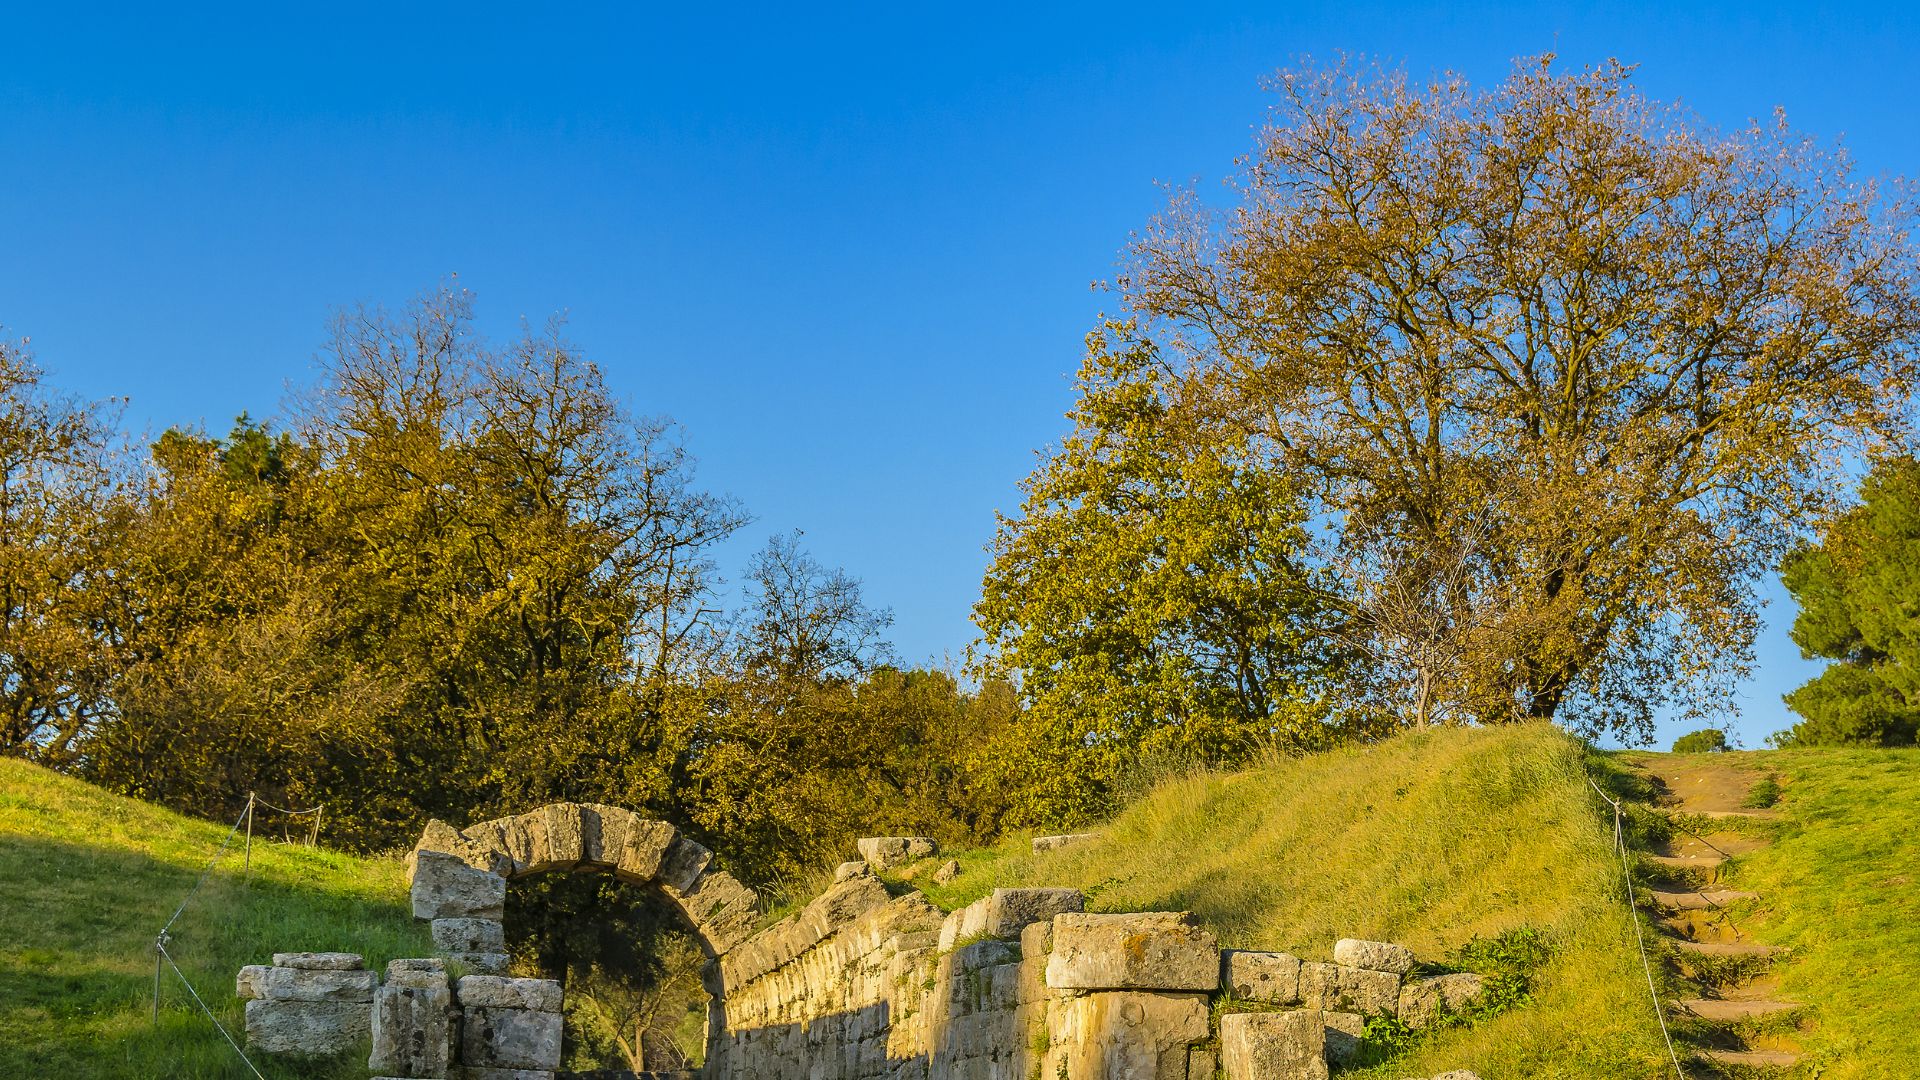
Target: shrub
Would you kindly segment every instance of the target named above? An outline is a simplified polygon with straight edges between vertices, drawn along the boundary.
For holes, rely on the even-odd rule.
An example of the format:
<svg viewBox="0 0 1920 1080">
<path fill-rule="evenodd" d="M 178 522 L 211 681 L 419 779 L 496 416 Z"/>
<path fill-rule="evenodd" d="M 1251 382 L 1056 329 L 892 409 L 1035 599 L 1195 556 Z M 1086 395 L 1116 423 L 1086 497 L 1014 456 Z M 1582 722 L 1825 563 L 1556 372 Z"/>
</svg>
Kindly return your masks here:
<svg viewBox="0 0 1920 1080">
<path fill-rule="evenodd" d="M 1725 733 L 1721 730 L 1709 728 L 1692 732 L 1677 739 L 1672 746 L 1672 753 L 1682 753 L 1720 752 L 1728 749 Z"/>
</svg>

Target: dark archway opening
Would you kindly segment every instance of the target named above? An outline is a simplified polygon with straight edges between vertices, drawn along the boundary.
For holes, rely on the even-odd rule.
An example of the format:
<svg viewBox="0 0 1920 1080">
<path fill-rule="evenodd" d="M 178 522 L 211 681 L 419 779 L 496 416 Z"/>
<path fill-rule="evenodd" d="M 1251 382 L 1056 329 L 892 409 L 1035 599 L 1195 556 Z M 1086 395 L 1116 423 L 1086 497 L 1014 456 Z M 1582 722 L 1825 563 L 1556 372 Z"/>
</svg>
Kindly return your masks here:
<svg viewBox="0 0 1920 1080">
<path fill-rule="evenodd" d="M 505 931 L 516 971 L 561 981 L 565 990 L 564 1071 L 584 1074 L 617 1075 L 627 1072 L 695 1070 L 703 1063 L 709 998 L 701 977 L 707 958 L 687 917 L 653 886 L 635 886 L 603 873 L 547 873 L 514 880 L 507 889 Z"/>
</svg>

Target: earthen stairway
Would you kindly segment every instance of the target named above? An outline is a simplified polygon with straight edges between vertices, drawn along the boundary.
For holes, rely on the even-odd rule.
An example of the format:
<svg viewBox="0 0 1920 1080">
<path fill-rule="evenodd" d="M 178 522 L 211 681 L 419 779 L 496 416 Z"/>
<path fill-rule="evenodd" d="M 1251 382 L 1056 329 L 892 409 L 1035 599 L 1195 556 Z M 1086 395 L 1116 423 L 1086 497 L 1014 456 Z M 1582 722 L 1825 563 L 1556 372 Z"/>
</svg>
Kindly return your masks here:
<svg viewBox="0 0 1920 1080">
<path fill-rule="evenodd" d="M 1778 979 L 1771 970 L 1784 951 L 1752 940 L 1747 914 L 1763 898 L 1756 893 L 1731 887 L 1726 881 L 1732 859 L 1768 844 L 1751 826 L 1778 816 L 1770 811 L 1727 809 L 1726 774 L 1715 783 L 1701 781 L 1700 766 L 1682 766 L 1682 758 L 1672 763 L 1656 760 L 1646 767 L 1663 796 L 1653 809 L 1669 817 L 1671 838 L 1661 851 L 1643 856 L 1649 876 L 1660 884 L 1645 898 L 1665 938 L 1668 965 L 1682 982 L 1697 988 L 1695 995 L 1670 1002 L 1670 1013 L 1693 1048 L 1694 1063 L 1723 1075 L 1746 1076 L 1791 1068 L 1800 1060 L 1790 1021 L 1803 1004 L 1778 998 Z"/>
</svg>

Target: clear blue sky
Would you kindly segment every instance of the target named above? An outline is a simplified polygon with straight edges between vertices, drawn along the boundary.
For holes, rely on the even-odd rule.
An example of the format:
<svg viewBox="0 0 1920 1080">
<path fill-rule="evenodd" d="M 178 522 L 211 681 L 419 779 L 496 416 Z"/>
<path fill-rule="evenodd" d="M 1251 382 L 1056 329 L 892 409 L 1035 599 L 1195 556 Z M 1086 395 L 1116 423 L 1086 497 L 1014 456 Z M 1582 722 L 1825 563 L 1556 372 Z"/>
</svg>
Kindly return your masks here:
<svg viewBox="0 0 1920 1080">
<path fill-rule="evenodd" d="M 1354 50 L 1494 81 L 1514 56 L 1554 50 L 1576 65 L 1614 57 L 1641 64 L 1641 85 L 1729 127 L 1783 105 L 1800 128 L 1845 141 L 1868 172 L 1920 173 L 1920 24 L 1911 7 L 1663 4 L 1598 13 L 1593 4 L 1506 6 L 1462 2 L 1419 6 L 1111 4 L 1084 7 L 717 5 L 710 16 L 623 6 L 258 4 L 188 12 L 188 6 L 7 5 L 0 22 L 0 325 L 29 336 L 59 385 L 89 396 L 124 395 L 136 429 L 195 422 L 221 432 L 235 413 L 276 414 L 289 387 L 307 383 L 329 308 L 365 300 L 396 304 L 456 271 L 496 334 L 559 310 L 632 408 L 682 421 L 709 486 L 741 497 L 758 520 L 727 558 L 734 566 L 770 533 L 799 527 L 816 553 L 864 578 L 871 600 L 893 607 L 902 657 L 931 660 L 963 650 L 995 509 L 1012 507 L 1035 450 L 1060 434 L 1081 338 L 1108 299 L 1088 289 L 1163 198 L 1155 183 L 1224 177 L 1263 114 L 1259 77 L 1301 55 Z M 1776 603 L 1740 729 L 1749 745 L 1788 722 L 1777 695 L 1807 678 Z"/>
</svg>

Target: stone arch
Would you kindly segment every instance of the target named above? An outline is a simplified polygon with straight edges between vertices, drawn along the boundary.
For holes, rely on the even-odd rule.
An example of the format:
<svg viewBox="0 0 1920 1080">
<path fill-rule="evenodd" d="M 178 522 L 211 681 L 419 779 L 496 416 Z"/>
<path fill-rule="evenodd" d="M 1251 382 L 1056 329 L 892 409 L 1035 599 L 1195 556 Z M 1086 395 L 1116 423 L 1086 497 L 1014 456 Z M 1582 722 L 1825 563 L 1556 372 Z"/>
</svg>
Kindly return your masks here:
<svg viewBox="0 0 1920 1080">
<path fill-rule="evenodd" d="M 622 808 L 603 804 L 554 803 L 518 815 L 485 821 L 457 831 L 443 821 L 430 820 L 409 858 L 417 917 L 437 918 L 421 910 L 422 874 L 434 875 L 428 865 L 458 864 L 509 881 L 554 872 L 607 872 L 630 884 L 653 887 L 681 913 L 710 959 L 718 959 L 752 935 L 762 910 L 758 895 L 730 874 L 712 867 L 712 852 L 682 835 L 673 825 L 644 817 Z M 448 860 L 431 860 L 425 853 L 452 857 Z"/>
<path fill-rule="evenodd" d="M 429 822 L 406 862 L 415 917 L 432 920 L 436 951 L 487 971 L 504 971 L 504 905 L 507 882 L 540 874 L 577 872 L 608 873 L 629 884 L 652 888 L 683 916 L 710 962 L 704 982 L 708 993 L 707 1062 L 713 1067 L 725 1046 L 726 1012 L 717 962 L 754 934 L 763 907 L 757 894 L 728 873 L 712 867 L 712 853 L 668 824 L 605 804 L 554 803 L 519 815 L 486 821 L 458 830 L 437 819 Z"/>
</svg>

